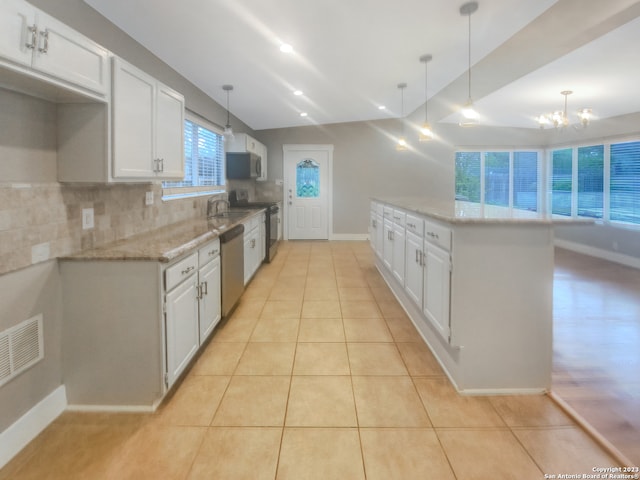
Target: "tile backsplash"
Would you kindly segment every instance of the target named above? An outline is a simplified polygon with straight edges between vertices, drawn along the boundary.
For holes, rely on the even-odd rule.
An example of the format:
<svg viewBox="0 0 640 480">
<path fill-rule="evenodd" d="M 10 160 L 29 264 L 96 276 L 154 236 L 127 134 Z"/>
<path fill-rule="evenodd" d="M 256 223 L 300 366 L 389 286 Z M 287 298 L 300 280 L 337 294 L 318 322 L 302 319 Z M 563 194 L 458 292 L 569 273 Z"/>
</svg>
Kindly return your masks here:
<svg viewBox="0 0 640 480">
<path fill-rule="evenodd" d="M 0 183 L 0 274 L 26 267 L 44 260 L 67 255 L 82 250 L 99 246 L 180 221 L 206 215 L 207 196 L 167 201 L 161 199 L 162 189 L 160 184 L 74 185 L 57 183 Z M 94 229 L 82 230 L 82 212 L 84 208 L 94 208 Z M 153 191 L 154 201 L 152 205 L 145 205 L 145 193 Z"/>
</svg>

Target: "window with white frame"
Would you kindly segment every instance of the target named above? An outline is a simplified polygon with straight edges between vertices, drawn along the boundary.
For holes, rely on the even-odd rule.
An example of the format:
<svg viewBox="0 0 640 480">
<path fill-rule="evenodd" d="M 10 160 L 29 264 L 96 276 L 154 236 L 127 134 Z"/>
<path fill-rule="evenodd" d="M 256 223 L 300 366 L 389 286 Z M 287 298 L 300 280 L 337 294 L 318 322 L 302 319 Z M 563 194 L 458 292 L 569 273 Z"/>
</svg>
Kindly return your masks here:
<svg viewBox="0 0 640 480">
<path fill-rule="evenodd" d="M 640 224 L 640 141 L 635 141 L 564 148 L 550 151 L 550 173 L 551 209 L 552 213 L 568 216 L 589 217 L 614 222 L 623 222 L 629 224 Z"/>
<path fill-rule="evenodd" d="M 216 193 L 225 190 L 224 151 L 224 140 L 221 129 L 195 115 L 187 113 L 184 127 L 185 139 L 184 149 L 185 163 L 185 178 L 181 181 L 163 182 L 163 199 L 175 198 Z"/>
<path fill-rule="evenodd" d="M 522 150 L 520 151 L 478 151 L 456 152 L 455 166 L 456 170 L 456 199 L 477 203 L 537 211 L 539 202 L 540 167 L 538 151 Z"/>
</svg>

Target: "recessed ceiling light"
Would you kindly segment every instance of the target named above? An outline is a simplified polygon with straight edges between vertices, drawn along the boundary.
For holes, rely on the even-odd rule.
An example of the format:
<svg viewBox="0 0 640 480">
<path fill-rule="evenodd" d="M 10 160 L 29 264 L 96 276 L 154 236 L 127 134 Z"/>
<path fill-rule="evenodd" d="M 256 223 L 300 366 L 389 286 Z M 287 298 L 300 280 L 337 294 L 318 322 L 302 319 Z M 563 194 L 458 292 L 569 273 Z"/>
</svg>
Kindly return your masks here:
<svg viewBox="0 0 640 480">
<path fill-rule="evenodd" d="M 284 43 L 280 45 L 280 51 L 284 53 L 292 53 L 293 51 L 293 47 L 289 44 Z"/>
<path fill-rule="evenodd" d="M 381 105 L 377 107 L 379 108 L 377 109 L 381 110 L 385 110 L 387 108 L 383 105 Z"/>
<path fill-rule="evenodd" d="M 303 95 L 303 92 L 300 90 L 296 90 L 292 93 L 296 96 L 299 96 Z"/>
<path fill-rule="evenodd" d="M 300 115 L 302 117 L 307 117 L 308 115 L 308 113 L 306 112 L 301 112 Z"/>
</svg>

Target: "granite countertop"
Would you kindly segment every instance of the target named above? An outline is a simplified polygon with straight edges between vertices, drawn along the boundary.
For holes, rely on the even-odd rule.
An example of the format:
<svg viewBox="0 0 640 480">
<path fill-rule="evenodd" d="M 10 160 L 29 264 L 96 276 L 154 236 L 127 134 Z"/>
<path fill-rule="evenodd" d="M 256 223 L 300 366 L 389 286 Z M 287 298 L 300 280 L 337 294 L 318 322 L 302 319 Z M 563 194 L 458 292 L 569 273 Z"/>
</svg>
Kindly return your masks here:
<svg viewBox="0 0 640 480">
<path fill-rule="evenodd" d="M 459 224 L 535 224 L 588 225 L 593 224 L 594 220 L 587 218 L 574 218 L 512 208 L 489 205 L 482 206 L 477 203 L 462 201 L 457 201 L 450 203 L 439 203 L 422 197 L 407 197 L 385 198 L 378 197 L 373 200 L 395 206 L 448 223 Z"/>
<path fill-rule="evenodd" d="M 85 250 L 60 258 L 62 260 L 107 260 L 111 261 L 134 260 L 157 261 L 166 263 L 194 250 L 207 242 L 215 239 L 226 230 L 245 221 L 264 210 L 262 209 L 241 209 L 249 212 L 245 217 L 231 219 L 225 218 L 200 218 L 183 221 L 140 234 L 91 249 Z"/>
</svg>

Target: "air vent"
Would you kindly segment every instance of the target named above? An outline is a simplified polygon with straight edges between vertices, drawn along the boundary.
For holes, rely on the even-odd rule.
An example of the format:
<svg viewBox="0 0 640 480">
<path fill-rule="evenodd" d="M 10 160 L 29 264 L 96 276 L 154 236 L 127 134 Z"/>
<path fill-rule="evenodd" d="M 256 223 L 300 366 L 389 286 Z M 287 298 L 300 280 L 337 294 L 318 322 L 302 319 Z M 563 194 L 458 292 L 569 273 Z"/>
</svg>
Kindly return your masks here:
<svg viewBox="0 0 640 480">
<path fill-rule="evenodd" d="M 4 384 L 39 361 L 44 357 L 43 334 L 43 316 L 40 314 L 0 333 L 0 387 Z"/>
</svg>

